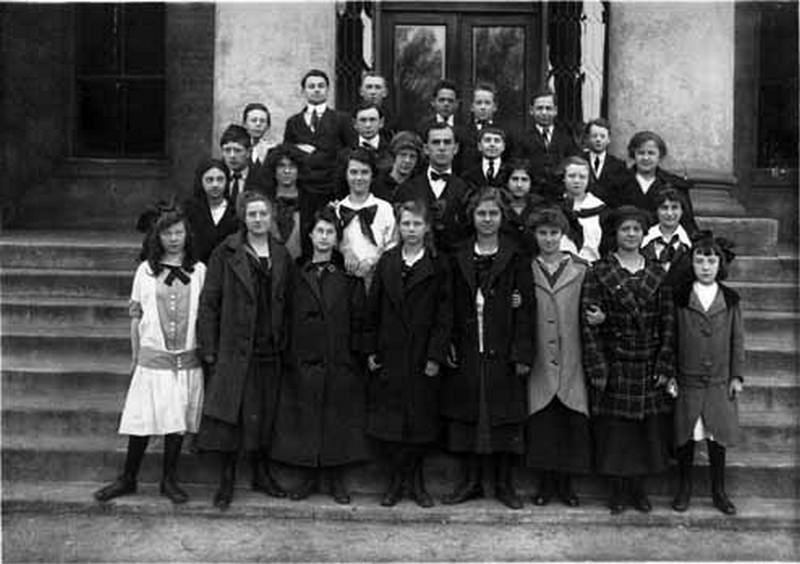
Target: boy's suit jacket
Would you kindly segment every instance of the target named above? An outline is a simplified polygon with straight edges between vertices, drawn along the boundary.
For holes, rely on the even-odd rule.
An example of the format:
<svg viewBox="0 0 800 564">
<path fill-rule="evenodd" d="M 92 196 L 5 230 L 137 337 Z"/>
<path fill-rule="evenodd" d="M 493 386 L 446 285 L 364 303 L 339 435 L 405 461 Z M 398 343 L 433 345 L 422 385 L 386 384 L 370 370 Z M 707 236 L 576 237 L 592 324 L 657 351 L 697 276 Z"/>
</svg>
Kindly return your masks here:
<svg viewBox="0 0 800 564">
<path fill-rule="evenodd" d="M 546 145 L 541 134 L 536 126 L 525 131 L 519 138 L 518 146 L 516 151 L 518 156 L 530 160 L 534 175 L 539 182 L 550 183 L 555 181 L 555 170 L 565 157 L 579 154 L 578 148 L 570 132 L 562 126 L 555 125 L 552 131 L 550 143 Z"/>
<path fill-rule="evenodd" d="M 307 173 L 301 181 L 310 192 L 323 193 L 332 193 L 335 189 L 335 183 L 338 153 L 343 148 L 351 145 L 355 137 L 348 114 L 327 108 L 319 120 L 319 125 L 316 131 L 312 131 L 305 121 L 305 107 L 302 111 L 290 117 L 287 121 L 284 134 L 284 143 L 297 144 L 309 144 L 316 147 L 316 152 L 306 156 Z"/>
<path fill-rule="evenodd" d="M 590 163 L 590 181 L 589 190 L 601 199 L 607 202 L 607 197 L 614 192 L 615 187 L 625 183 L 630 173 L 625 161 L 607 153 L 599 178 L 595 173 L 592 153 L 586 150 L 582 155 Z"/>
</svg>

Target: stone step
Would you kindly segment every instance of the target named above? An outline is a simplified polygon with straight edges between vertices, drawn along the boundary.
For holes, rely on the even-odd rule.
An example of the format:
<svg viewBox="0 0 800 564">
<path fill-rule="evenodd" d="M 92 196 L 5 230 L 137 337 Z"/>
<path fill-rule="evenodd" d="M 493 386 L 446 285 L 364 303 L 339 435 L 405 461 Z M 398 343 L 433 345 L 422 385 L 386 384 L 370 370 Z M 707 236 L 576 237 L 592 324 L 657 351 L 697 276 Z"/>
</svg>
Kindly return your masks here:
<svg viewBox="0 0 800 564">
<path fill-rule="evenodd" d="M 736 245 L 735 249 L 738 254 L 775 256 L 778 242 L 778 221 L 769 218 L 729 217 L 697 216 L 697 223 L 701 229 L 711 229 L 716 236 L 723 236 L 733 241 Z"/>
<path fill-rule="evenodd" d="M 323 494 L 315 494 L 304 501 L 270 498 L 241 486 L 236 489 L 233 503 L 223 516 L 226 521 L 269 523 L 269 519 L 287 521 L 297 528 L 306 521 L 317 527 L 323 522 L 353 522 L 353 529 L 383 523 L 390 527 L 419 523 L 431 526 L 446 525 L 452 527 L 465 524 L 509 526 L 526 525 L 533 532 L 561 525 L 569 527 L 576 536 L 585 526 L 600 525 L 618 527 L 627 526 L 631 532 L 643 527 L 666 527 L 671 529 L 708 530 L 731 530 L 734 534 L 742 530 L 774 531 L 788 529 L 788 533 L 796 530 L 800 502 L 793 499 L 780 500 L 755 497 L 739 497 L 734 499 L 738 510 L 736 517 L 726 517 L 713 508 L 706 492 L 696 492 L 689 512 L 677 513 L 669 508 L 670 497 L 652 497 L 653 511 L 647 516 L 632 510 L 610 517 L 603 497 L 585 497 L 579 507 L 567 508 L 557 502 L 541 507 L 534 507 L 528 499 L 523 510 L 511 511 L 491 499 L 481 499 L 454 506 L 437 505 L 423 510 L 407 499 L 390 508 L 380 507 L 378 495 L 355 494 L 351 506 L 339 505 Z M 15 481 L 4 483 L 3 509 L 6 514 L 48 513 L 58 515 L 85 513 L 96 518 L 99 511 L 106 515 L 149 518 L 159 516 L 221 519 L 221 514 L 209 503 L 215 488 L 204 485 L 185 485 L 190 501 L 179 507 L 172 506 L 169 501 L 160 496 L 156 484 L 140 484 L 138 492 L 99 506 L 91 495 L 104 484 L 100 482 L 43 482 Z M 772 560 L 772 553 L 751 553 L 750 560 Z M 562 559 L 566 547 L 558 546 L 552 559 Z M 485 560 L 495 560 L 501 549 L 496 545 Z M 609 560 L 627 559 L 623 553 L 611 551 Z M 530 560 L 530 553 L 519 552 L 519 560 Z M 441 553 L 442 560 L 452 560 L 454 553 Z M 715 545 L 713 553 L 719 558 L 723 547 Z M 464 555 L 475 556 L 465 546 Z M 789 549 L 785 559 L 791 559 L 793 552 Z M 342 557 L 353 554 L 345 548 Z M 537 547 L 543 541 L 534 537 Z"/>
<path fill-rule="evenodd" d="M 134 270 L 87 270 L 65 269 L 9 268 L 4 268 L 0 275 L 0 284 L 2 284 L 4 296 L 35 297 L 43 296 L 54 297 L 89 297 L 97 299 L 124 299 L 130 296 Z"/>
<path fill-rule="evenodd" d="M 742 309 L 793 312 L 798 311 L 798 287 L 796 283 L 786 282 L 752 282 L 732 281 L 727 284 L 741 295 Z"/>
<path fill-rule="evenodd" d="M 103 325 L 129 326 L 130 318 L 128 312 L 128 299 L 102 299 L 87 297 L 62 297 L 40 296 L 35 297 L 15 296 L 4 296 L 0 307 L 4 327 L 12 327 L 21 325 L 30 326 L 41 324 L 53 327 L 67 327 L 104 324 Z"/>
<path fill-rule="evenodd" d="M 5 432 L 2 456 L 4 481 L 87 481 L 104 482 L 112 480 L 123 467 L 127 438 L 119 436 L 93 437 L 62 437 L 46 435 L 32 436 Z M 759 452 L 729 449 L 726 479 L 727 489 L 734 497 L 751 496 L 789 499 L 796 495 L 798 485 L 798 470 L 795 463 L 795 453 Z M 449 454 L 436 453 L 426 459 L 426 477 L 431 494 L 441 495 L 453 487 L 460 477 L 459 462 Z M 184 449 L 179 465 L 179 476 L 185 483 L 212 484 L 218 480 L 218 463 L 215 454 L 195 454 Z M 377 493 L 385 489 L 386 477 L 380 464 L 373 462 L 351 466 L 345 479 L 352 492 Z M 153 439 L 143 463 L 140 478 L 144 482 L 157 482 L 161 475 L 161 441 Z M 591 475 L 576 478 L 576 489 L 579 495 L 603 496 L 606 489 L 605 479 Z M 655 495 L 671 495 L 675 489 L 673 471 L 648 479 L 648 491 Z M 694 474 L 697 492 L 708 491 L 710 487 L 704 446 L 698 449 Z M 534 491 L 537 480 L 534 471 L 517 467 L 514 479 L 524 492 Z M 276 478 L 287 488 L 296 486 L 300 478 L 295 470 L 275 463 Z M 237 469 L 238 483 L 245 487 L 249 482 L 249 463 L 242 458 Z M 491 476 L 490 468 L 485 468 L 484 476 Z"/>
<path fill-rule="evenodd" d="M 793 346 L 800 351 L 800 313 L 794 312 L 772 311 L 753 311 L 744 310 L 743 315 L 744 326 L 746 337 L 752 342 L 761 342 L 774 339 L 781 343 L 780 348 L 788 348 Z"/>
<path fill-rule="evenodd" d="M 95 270 L 128 270 L 132 272 L 137 267 L 142 237 L 136 232 L 125 233 L 113 232 L 90 232 L 68 231 L 64 232 L 20 231 L 10 231 L 0 235 L 0 260 L 5 268 L 72 269 Z"/>
<path fill-rule="evenodd" d="M 798 283 L 798 269 L 800 269 L 800 262 L 796 254 L 792 254 L 785 252 L 779 252 L 777 256 L 758 255 L 754 256 L 737 256 L 730 266 L 729 277 L 730 281 L 757 281 L 790 282 Z"/>
</svg>

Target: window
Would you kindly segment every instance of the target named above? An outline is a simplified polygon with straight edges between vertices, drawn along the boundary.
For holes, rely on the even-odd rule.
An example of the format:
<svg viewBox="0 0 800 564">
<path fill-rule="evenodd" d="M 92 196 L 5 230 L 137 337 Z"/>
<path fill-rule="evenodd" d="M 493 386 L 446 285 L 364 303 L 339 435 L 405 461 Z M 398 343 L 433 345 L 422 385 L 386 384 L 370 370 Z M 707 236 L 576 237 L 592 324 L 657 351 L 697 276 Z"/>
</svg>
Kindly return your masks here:
<svg viewBox="0 0 800 564">
<path fill-rule="evenodd" d="M 149 158 L 163 156 L 165 151 L 165 5 L 158 3 L 120 4 L 76 4 L 76 61 L 75 110 L 76 122 L 73 154 L 82 157 L 131 158 Z"/>
</svg>

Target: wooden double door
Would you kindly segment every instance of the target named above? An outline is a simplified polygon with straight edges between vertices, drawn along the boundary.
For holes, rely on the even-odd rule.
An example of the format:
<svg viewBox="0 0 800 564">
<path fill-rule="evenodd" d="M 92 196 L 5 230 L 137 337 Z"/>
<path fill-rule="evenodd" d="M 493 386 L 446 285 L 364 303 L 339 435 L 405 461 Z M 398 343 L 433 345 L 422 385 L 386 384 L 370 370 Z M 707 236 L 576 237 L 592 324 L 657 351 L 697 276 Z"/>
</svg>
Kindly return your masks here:
<svg viewBox="0 0 800 564">
<path fill-rule="evenodd" d="M 474 84 L 488 81 L 497 88 L 498 118 L 501 122 L 515 124 L 516 128 L 528 124 L 528 107 L 531 94 L 543 84 L 547 66 L 542 4 L 537 3 L 503 2 L 384 2 L 379 4 L 377 32 L 379 70 L 389 78 L 390 101 L 401 126 L 409 129 L 431 112 L 430 103 L 435 85 L 442 78 L 453 80 L 460 89 L 461 102 L 459 112 L 461 118 L 468 119 Z"/>
</svg>

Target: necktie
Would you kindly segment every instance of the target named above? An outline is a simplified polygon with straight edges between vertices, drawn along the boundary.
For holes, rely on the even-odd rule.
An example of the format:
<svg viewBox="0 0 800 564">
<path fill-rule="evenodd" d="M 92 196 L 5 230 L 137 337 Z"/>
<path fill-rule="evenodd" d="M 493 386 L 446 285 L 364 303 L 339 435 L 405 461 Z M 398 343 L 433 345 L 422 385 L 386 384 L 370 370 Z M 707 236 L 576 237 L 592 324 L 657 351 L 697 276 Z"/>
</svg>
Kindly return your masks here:
<svg viewBox="0 0 800 564">
<path fill-rule="evenodd" d="M 489 120 L 477 120 L 476 124 L 476 128 L 480 131 L 481 130 L 485 127 L 490 124 Z"/>
<path fill-rule="evenodd" d="M 596 156 L 594 160 L 594 164 L 595 174 L 596 177 L 599 177 L 600 173 L 600 161 L 599 156 Z"/>
<path fill-rule="evenodd" d="M 489 159 L 487 168 L 486 172 L 486 176 L 487 180 L 490 180 L 494 178 L 495 172 L 494 163 L 494 159 Z"/>
<path fill-rule="evenodd" d="M 432 181 L 445 180 L 443 181 L 448 182 L 451 176 L 451 174 L 447 173 L 438 173 L 435 171 L 431 171 L 430 175 Z"/>
<path fill-rule="evenodd" d="M 376 148 L 368 142 L 365 141 L 361 143 L 361 147 L 365 149 L 368 149 L 374 151 L 376 150 Z"/>
<path fill-rule="evenodd" d="M 659 260 L 663 263 L 670 263 L 673 259 L 676 253 L 675 245 L 679 242 L 679 238 L 677 234 L 675 234 L 666 245 L 662 252 Z"/>
<path fill-rule="evenodd" d="M 542 135 L 545 147 L 549 147 L 550 142 L 549 137 L 549 129 L 545 126 L 542 130 Z"/>
<path fill-rule="evenodd" d="M 316 132 L 318 128 L 319 124 L 319 116 L 316 110 L 312 110 L 311 119 L 311 128 L 312 132 Z"/>
<path fill-rule="evenodd" d="M 169 272 L 165 279 L 165 284 L 170 287 L 176 278 L 182 283 L 186 285 L 190 283 L 190 277 L 183 271 L 181 267 L 170 265 L 163 264 L 164 267 L 169 270 Z"/>
<path fill-rule="evenodd" d="M 373 245 L 377 246 L 376 240 L 372 231 L 371 226 L 377 211 L 377 205 L 372 205 L 356 210 L 342 204 L 339 209 L 339 213 L 343 228 L 347 226 L 356 217 L 358 216 L 361 232 Z"/>
<path fill-rule="evenodd" d="M 235 203 L 240 190 L 240 185 L 241 173 L 235 171 L 232 176 L 230 187 L 229 194 L 231 201 Z"/>
</svg>

